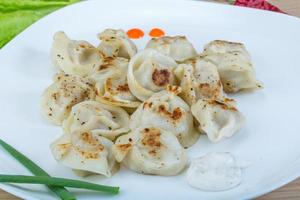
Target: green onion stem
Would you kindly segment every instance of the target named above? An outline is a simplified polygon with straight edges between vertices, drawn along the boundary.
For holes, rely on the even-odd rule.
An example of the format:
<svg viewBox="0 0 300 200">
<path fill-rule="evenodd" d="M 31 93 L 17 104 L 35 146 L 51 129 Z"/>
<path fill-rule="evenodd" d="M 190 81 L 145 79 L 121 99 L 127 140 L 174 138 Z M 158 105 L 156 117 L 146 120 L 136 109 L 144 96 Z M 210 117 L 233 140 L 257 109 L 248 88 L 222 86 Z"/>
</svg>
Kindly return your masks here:
<svg viewBox="0 0 300 200">
<path fill-rule="evenodd" d="M 24 166 L 33 174 L 39 176 L 46 176 L 50 177 L 50 175 L 32 161 L 24 155 L 2 140 L 0 138 L 0 145 L 17 160 Z M 76 200 L 76 197 L 66 189 L 64 187 L 60 186 L 55 186 L 49 185 L 48 188 L 63 200 Z"/>
<path fill-rule="evenodd" d="M 102 185 L 86 182 L 77 180 L 61 178 L 44 176 L 34 176 L 14 175 L 4 175 L 0 174 L 0 182 L 15 183 L 21 183 L 38 184 L 42 184 L 54 186 L 63 186 L 68 187 L 85 189 L 103 192 L 107 193 L 116 194 L 119 192 L 119 187 L 117 187 Z"/>
</svg>

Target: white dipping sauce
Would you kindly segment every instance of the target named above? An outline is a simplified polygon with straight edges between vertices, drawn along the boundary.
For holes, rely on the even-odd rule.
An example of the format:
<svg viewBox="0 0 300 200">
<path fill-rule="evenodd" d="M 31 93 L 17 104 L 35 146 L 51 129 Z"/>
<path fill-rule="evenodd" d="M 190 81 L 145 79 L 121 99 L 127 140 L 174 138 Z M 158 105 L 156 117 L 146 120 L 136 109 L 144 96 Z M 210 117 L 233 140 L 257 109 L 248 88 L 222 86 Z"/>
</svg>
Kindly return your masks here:
<svg viewBox="0 0 300 200">
<path fill-rule="evenodd" d="M 235 187 L 241 183 L 242 177 L 241 179 L 242 172 L 241 168 L 237 164 L 235 158 L 232 154 L 228 153 L 210 153 L 206 155 L 193 160 L 187 172 L 187 180 L 189 184 L 193 187 L 203 190 L 210 191 L 218 191 L 227 190 Z"/>
</svg>

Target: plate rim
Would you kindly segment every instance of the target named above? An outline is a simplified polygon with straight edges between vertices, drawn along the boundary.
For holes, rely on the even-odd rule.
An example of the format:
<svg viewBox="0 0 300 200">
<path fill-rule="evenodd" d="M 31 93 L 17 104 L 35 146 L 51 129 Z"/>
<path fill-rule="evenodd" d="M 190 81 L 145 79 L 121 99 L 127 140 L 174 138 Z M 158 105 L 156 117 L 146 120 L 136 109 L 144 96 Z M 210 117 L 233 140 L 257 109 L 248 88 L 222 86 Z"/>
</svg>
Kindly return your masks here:
<svg viewBox="0 0 300 200">
<path fill-rule="evenodd" d="M 245 194 L 243 198 L 247 199 L 251 199 L 256 198 L 263 195 L 271 192 L 284 186 L 300 177 L 300 164 L 294 165 L 296 170 L 292 170 L 297 172 L 283 177 L 278 181 L 268 187 L 264 187 L 264 189 L 257 190 L 253 192 Z M 295 20 L 300 24 L 300 18 L 286 14 L 252 8 L 238 6 L 234 6 L 225 4 L 221 4 L 214 2 L 210 2 L 195 0 L 175 0 L 181 2 L 195 2 L 199 4 L 212 4 L 216 7 L 224 7 L 224 9 L 229 9 L 243 10 L 255 13 L 272 16 L 278 16 Z M 38 23 L 45 18 L 51 17 L 55 13 L 62 12 L 66 9 L 70 9 L 72 7 L 78 6 L 78 4 L 91 4 L 99 2 L 99 0 L 89 0 L 87 1 L 82 1 L 60 8 L 36 21 L 22 31 L 0 49 L 0 54 L 12 45 L 16 39 L 16 38 L 21 37 L 22 34 L 29 29 L 34 25 Z M 10 184 L 0 183 L 0 189 L 13 195 L 17 197 L 27 199 L 38 200 L 38 198 L 32 196 L 30 191 L 27 191 L 25 187 L 24 189 L 15 187 L 14 184 Z M 137 0 L 129 0 L 131 1 L 140 2 Z M 167 1 L 174 2 L 172 0 L 163 0 Z M 49 195 L 53 196 L 49 190 Z M 298 155 L 299 159 L 300 159 L 300 154 Z M 156 1 L 160 0 L 153 0 Z M 111 1 L 117 1 L 113 0 Z M 4 155 L 7 156 L 9 155 Z"/>
</svg>

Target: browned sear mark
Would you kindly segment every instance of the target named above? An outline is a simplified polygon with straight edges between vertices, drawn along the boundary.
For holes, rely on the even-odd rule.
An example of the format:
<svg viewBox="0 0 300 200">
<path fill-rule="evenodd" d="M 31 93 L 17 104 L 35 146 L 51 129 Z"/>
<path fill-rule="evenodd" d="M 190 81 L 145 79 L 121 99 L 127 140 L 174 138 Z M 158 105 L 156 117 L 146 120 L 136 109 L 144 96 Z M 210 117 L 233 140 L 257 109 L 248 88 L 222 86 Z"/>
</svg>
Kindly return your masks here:
<svg viewBox="0 0 300 200">
<path fill-rule="evenodd" d="M 127 83 L 123 85 L 118 85 L 117 90 L 117 91 L 124 92 L 128 92 L 129 91 L 129 87 Z"/>
<path fill-rule="evenodd" d="M 144 102 L 143 107 L 143 109 L 147 109 L 152 107 L 153 103 L 151 102 Z"/>
<path fill-rule="evenodd" d="M 173 85 L 168 85 L 167 87 L 167 91 L 168 91 L 175 94 L 176 95 L 177 95 L 182 92 L 182 91 L 181 87 Z"/>
<path fill-rule="evenodd" d="M 55 101 L 56 100 L 57 100 L 59 96 L 59 93 L 57 91 L 56 93 L 52 93 L 51 95 Z"/>
<path fill-rule="evenodd" d="M 155 128 L 146 128 L 142 131 L 143 133 L 143 140 L 142 138 L 141 143 L 145 146 L 149 148 L 149 154 L 154 155 L 156 155 L 157 152 L 163 145 L 160 140 L 160 138 L 161 134 L 159 129 Z"/>
<path fill-rule="evenodd" d="M 79 47 L 87 49 L 89 49 L 94 48 L 90 45 L 86 44 L 79 44 Z"/>
<path fill-rule="evenodd" d="M 158 112 L 168 117 L 174 121 L 180 120 L 182 118 L 183 114 L 183 113 L 179 107 L 177 107 L 171 112 L 170 112 L 166 109 L 165 105 L 160 105 L 158 108 Z"/>
<path fill-rule="evenodd" d="M 116 60 L 112 57 L 105 57 L 103 63 L 98 67 L 98 71 L 100 71 L 114 66 L 114 61 Z"/>
<path fill-rule="evenodd" d="M 100 71 L 105 69 L 110 68 L 111 65 L 109 64 L 103 64 L 99 66 L 98 71 Z"/>
<path fill-rule="evenodd" d="M 126 151 L 130 148 L 131 148 L 132 145 L 129 143 L 125 144 L 120 144 L 115 146 L 121 151 Z"/>
<path fill-rule="evenodd" d="M 101 146 L 102 150 L 105 148 L 101 145 L 100 146 L 99 143 L 99 142 L 94 138 L 90 132 L 85 132 L 80 135 L 80 139 L 81 139 L 85 142 L 93 146 L 98 146 L 100 147 Z"/>
<path fill-rule="evenodd" d="M 221 84 L 220 86 L 217 82 L 218 85 L 211 85 L 208 83 L 202 83 L 198 85 L 200 86 L 199 87 L 202 95 L 208 98 L 216 98 L 221 95 L 220 94 L 222 91 Z"/>
<path fill-rule="evenodd" d="M 199 86 L 201 89 L 210 87 L 211 86 L 207 83 L 201 83 Z"/>
<path fill-rule="evenodd" d="M 89 151 L 88 151 L 80 149 L 79 147 L 75 147 L 75 150 L 79 152 L 81 155 L 87 159 L 97 159 L 99 155 L 99 153 L 103 151 L 104 150 L 104 146 L 101 144 L 100 144 L 98 140 L 94 138 L 90 132 L 85 132 L 80 135 L 80 139 L 91 146 L 94 149 Z"/>
<path fill-rule="evenodd" d="M 99 153 L 102 151 L 86 151 L 82 150 L 77 147 L 75 147 L 76 151 L 80 153 L 81 155 L 87 159 L 96 159 L 99 157 Z"/>
<path fill-rule="evenodd" d="M 155 69 L 152 75 L 152 79 L 155 85 L 156 85 L 161 87 L 167 85 L 170 81 L 170 77 L 171 75 L 168 69 L 160 69 L 162 70 Z"/>
<path fill-rule="evenodd" d="M 237 111 L 237 110 L 236 108 L 226 104 L 227 103 L 224 103 L 219 101 L 213 100 L 209 100 L 208 103 L 212 105 L 219 105 L 222 109 L 227 110 Z M 229 100 L 225 100 L 225 102 L 229 102 Z"/>
</svg>

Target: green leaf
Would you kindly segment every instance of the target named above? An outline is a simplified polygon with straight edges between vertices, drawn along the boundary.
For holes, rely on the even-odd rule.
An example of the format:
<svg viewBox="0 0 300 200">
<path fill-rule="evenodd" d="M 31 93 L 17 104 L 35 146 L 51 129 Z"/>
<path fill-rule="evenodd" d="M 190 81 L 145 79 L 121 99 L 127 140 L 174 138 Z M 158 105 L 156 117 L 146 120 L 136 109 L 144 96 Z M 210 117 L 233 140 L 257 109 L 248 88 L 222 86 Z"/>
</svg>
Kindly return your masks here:
<svg viewBox="0 0 300 200">
<path fill-rule="evenodd" d="M 42 0 L 44 1 L 38 0 L 1 0 L 0 3 L 0 13 L 10 12 L 12 11 L 29 10 L 33 10 L 37 11 L 41 9 L 54 7 L 58 8 L 74 3 L 79 1 L 80 0 L 62 1 L 48 1 Z"/>
<path fill-rule="evenodd" d="M 39 19 L 48 14 L 60 8 L 65 6 L 80 1 L 78 0 L 0 0 L 0 48 L 4 46 L 8 42 L 27 27 Z"/>
</svg>

